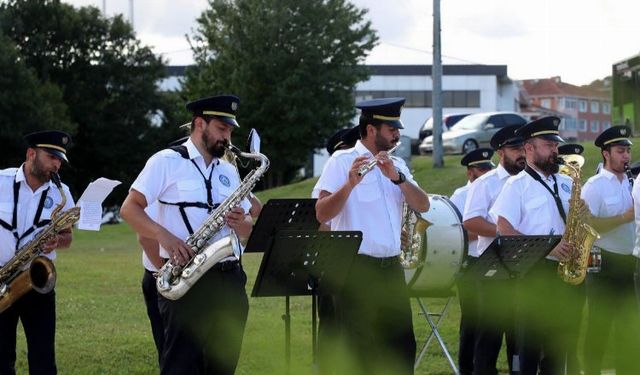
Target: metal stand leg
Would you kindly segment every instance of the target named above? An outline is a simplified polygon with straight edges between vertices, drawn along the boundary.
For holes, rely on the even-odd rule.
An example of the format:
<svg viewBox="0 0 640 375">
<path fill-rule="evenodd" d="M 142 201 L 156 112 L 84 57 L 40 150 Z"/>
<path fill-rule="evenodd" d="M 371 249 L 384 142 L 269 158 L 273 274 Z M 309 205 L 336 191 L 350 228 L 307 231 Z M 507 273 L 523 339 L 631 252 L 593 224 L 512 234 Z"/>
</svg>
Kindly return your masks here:
<svg viewBox="0 0 640 375">
<path fill-rule="evenodd" d="M 438 328 L 447 311 L 452 298 L 448 297 L 446 303 L 441 312 L 435 313 L 429 312 L 424 301 L 420 298 L 416 298 L 422 312 L 422 313 L 429 325 L 431 330 L 415 362 L 414 369 L 417 369 L 429 346 L 433 337 L 435 336 L 452 369 L 454 374 L 458 375 L 459 373 L 455 363 L 449 352 L 447 347 L 438 330 Z M 433 317 L 437 317 L 437 319 L 434 323 Z"/>
<path fill-rule="evenodd" d="M 286 374 L 290 374 L 291 350 L 291 327 L 290 304 L 290 297 L 286 295 L 285 300 L 285 314 L 281 316 L 284 321 L 285 325 L 285 356 Z"/>
</svg>

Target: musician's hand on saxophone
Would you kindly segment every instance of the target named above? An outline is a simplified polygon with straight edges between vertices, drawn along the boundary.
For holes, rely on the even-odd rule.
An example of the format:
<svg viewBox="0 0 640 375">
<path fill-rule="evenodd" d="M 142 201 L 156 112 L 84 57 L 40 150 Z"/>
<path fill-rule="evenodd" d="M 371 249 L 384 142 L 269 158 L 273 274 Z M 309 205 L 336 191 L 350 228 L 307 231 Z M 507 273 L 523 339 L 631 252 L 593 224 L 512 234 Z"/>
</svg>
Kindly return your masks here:
<svg viewBox="0 0 640 375">
<path fill-rule="evenodd" d="M 572 246 L 566 240 L 562 239 L 554 248 L 549 254 L 549 255 L 554 257 L 561 261 L 564 261 L 568 259 L 572 251 Z"/>
<path fill-rule="evenodd" d="M 194 254 L 190 247 L 181 239 L 172 234 L 168 231 L 164 229 L 159 233 L 157 238 L 160 245 L 169 253 L 171 261 L 178 265 L 183 265 L 187 263 L 194 255 Z"/>
<path fill-rule="evenodd" d="M 46 254 L 51 252 L 54 250 L 69 247 L 72 240 L 72 233 L 70 228 L 62 230 L 46 243 L 42 247 L 42 252 Z"/>
<path fill-rule="evenodd" d="M 225 216 L 225 220 L 229 228 L 233 229 L 239 237 L 244 238 L 248 237 L 250 235 L 253 225 L 252 218 L 245 213 L 242 207 L 237 206 L 231 209 Z"/>
<path fill-rule="evenodd" d="M 51 252 L 55 249 L 57 248 L 59 240 L 59 235 L 55 235 L 48 241 L 42 246 L 42 252 L 46 254 L 50 253 Z"/>
</svg>

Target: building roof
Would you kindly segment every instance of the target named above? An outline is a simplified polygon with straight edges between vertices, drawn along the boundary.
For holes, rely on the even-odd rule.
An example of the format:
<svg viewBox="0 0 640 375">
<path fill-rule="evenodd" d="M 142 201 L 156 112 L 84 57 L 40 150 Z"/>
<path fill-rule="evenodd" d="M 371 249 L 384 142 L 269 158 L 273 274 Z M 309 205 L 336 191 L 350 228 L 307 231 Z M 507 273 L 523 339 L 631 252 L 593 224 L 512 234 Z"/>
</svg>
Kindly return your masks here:
<svg viewBox="0 0 640 375">
<path fill-rule="evenodd" d="M 443 65 L 443 75 L 465 75 L 469 76 L 476 75 L 490 75 L 495 76 L 501 79 L 507 79 L 507 65 Z M 382 76 L 403 76 L 428 75 L 432 74 L 432 65 L 366 65 L 371 71 L 371 75 Z M 187 66 L 181 65 L 182 66 L 166 66 L 168 76 L 184 76 Z"/>
<path fill-rule="evenodd" d="M 526 92 L 529 97 L 542 96 L 567 96 L 585 98 L 594 98 L 611 99 L 611 92 L 610 88 L 601 89 L 585 86 L 577 86 L 567 83 L 561 81 L 560 77 L 551 77 L 553 78 L 521 80 L 522 87 Z"/>
</svg>

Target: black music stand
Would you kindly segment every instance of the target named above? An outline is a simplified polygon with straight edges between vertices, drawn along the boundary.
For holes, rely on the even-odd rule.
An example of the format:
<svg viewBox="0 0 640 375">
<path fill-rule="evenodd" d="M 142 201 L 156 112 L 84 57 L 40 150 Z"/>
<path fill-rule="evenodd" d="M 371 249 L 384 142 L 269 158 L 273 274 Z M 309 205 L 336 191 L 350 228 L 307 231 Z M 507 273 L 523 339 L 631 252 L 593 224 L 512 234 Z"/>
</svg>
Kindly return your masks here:
<svg viewBox="0 0 640 375">
<path fill-rule="evenodd" d="M 244 252 L 264 252 L 271 247 L 271 244 L 277 231 L 282 230 L 317 230 L 320 224 L 317 220 L 315 214 L 315 207 L 316 199 L 271 199 L 264 205 L 260 214 L 256 222 Z"/>
<path fill-rule="evenodd" d="M 537 263 L 546 257 L 549 253 L 560 241 L 562 237 L 553 235 L 543 236 L 538 235 L 534 236 L 500 236 L 496 238 L 477 260 L 467 271 L 468 275 L 476 278 L 480 280 L 500 280 L 520 278 L 524 277 Z"/>
<path fill-rule="evenodd" d="M 273 239 L 272 246 L 265 251 L 251 297 L 269 297 L 286 296 L 285 325 L 285 354 L 288 374 L 290 366 L 290 296 L 312 295 L 312 342 L 313 364 L 315 368 L 317 357 L 317 297 L 319 293 L 326 294 L 336 294 L 341 290 L 362 241 L 362 232 L 356 231 L 304 231 L 282 230 L 277 232 Z"/>
</svg>

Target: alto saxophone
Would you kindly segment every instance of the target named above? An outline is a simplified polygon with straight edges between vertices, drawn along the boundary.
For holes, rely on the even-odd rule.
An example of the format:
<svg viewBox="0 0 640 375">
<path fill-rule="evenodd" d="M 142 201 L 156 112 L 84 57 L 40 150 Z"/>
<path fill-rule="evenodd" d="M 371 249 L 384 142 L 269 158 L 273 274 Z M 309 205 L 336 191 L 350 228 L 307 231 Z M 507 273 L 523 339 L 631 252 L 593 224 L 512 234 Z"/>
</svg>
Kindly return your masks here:
<svg viewBox="0 0 640 375">
<path fill-rule="evenodd" d="M 221 203 L 196 231 L 185 240 L 186 244 L 190 247 L 195 255 L 183 266 L 176 264 L 170 260 L 165 263 L 156 275 L 156 284 L 158 292 L 167 299 L 176 300 L 180 298 L 212 267 L 223 259 L 234 254 L 235 250 L 240 248 L 235 233 L 209 244 L 210 239 L 225 225 L 225 215 L 246 198 L 269 167 L 269 160 L 264 154 L 242 152 L 234 146 L 229 144 L 228 148 L 238 156 L 258 160 L 261 164 L 246 176 L 235 191 Z"/>
<path fill-rule="evenodd" d="M 574 285 L 578 285 L 582 283 L 586 276 L 591 250 L 594 242 L 600 237 L 597 231 L 583 220 L 579 215 L 578 208 L 581 204 L 581 167 L 584 162 L 584 158 L 579 155 L 565 155 L 562 159 L 558 159 L 557 162 L 562 165 L 560 173 L 565 174 L 572 178 L 573 182 L 569 204 L 569 212 L 567 216 L 565 230 L 562 239 L 572 246 L 572 250 L 567 259 L 559 262 L 557 271 L 562 280 L 567 283 Z"/>
<path fill-rule="evenodd" d="M 42 247 L 62 231 L 72 226 L 80 217 L 80 208 L 75 207 L 60 213 L 66 204 L 67 198 L 61 184 L 59 176 L 54 173 L 51 179 L 60 193 L 62 201 L 54 210 L 51 215 L 51 222 L 44 227 L 34 238 L 17 251 L 16 255 L 7 262 L 0 270 L 0 313 L 7 309 L 16 301 L 32 289 L 39 293 L 44 294 L 48 293 L 54 288 L 56 280 L 56 271 L 53 262 L 46 257 L 42 255 Z"/>
</svg>

